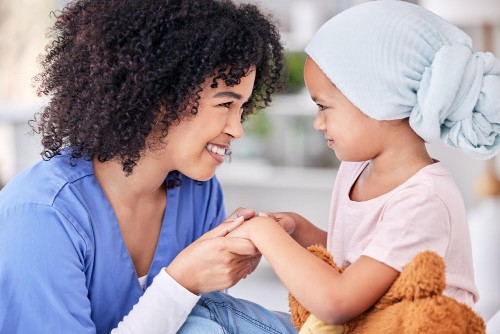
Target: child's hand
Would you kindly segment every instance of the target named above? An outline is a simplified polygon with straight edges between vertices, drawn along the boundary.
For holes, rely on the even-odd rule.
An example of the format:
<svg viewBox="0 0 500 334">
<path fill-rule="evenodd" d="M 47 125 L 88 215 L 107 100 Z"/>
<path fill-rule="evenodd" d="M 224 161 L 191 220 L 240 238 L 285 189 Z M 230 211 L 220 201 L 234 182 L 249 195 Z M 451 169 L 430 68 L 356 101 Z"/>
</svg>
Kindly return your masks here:
<svg viewBox="0 0 500 334">
<path fill-rule="evenodd" d="M 270 213 L 264 212 L 260 212 L 256 215 L 261 216 L 266 216 L 274 219 L 288 234 L 292 234 L 295 230 L 296 226 L 296 222 L 294 218 L 290 213 L 286 212 L 280 212 Z"/>
<path fill-rule="evenodd" d="M 239 221 L 241 221 L 242 217 L 234 221 L 234 228 L 225 236 L 229 237 L 247 239 L 251 241 L 252 230 L 255 225 L 264 223 L 265 224 L 275 224 L 275 218 L 262 214 L 260 215 L 256 215 L 255 217 L 245 221 L 240 224 Z"/>
<path fill-rule="evenodd" d="M 239 225 L 236 225 L 239 223 L 235 222 L 235 228 L 230 231 L 226 236 L 226 237 L 239 238 L 246 239 L 250 240 L 250 230 L 251 226 L 250 225 L 255 218 L 252 218 L 252 219 L 245 221 Z"/>
</svg>

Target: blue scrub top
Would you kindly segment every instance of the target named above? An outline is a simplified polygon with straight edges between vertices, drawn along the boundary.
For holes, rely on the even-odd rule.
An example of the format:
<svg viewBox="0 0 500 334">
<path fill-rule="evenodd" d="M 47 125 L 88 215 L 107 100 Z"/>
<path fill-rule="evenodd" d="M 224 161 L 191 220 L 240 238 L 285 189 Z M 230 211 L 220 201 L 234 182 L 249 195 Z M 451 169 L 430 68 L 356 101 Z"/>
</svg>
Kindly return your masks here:
<svg viewBox="0 0 500 334">
<path fill-rule="evenodd" d="M 143 294 L 132 262 L 125 245 L 114 211 L 94 175 L 92 162 L 85 159 L 70 160 L 69 153 L 66 152 L 47 161 L 40 162 L 15 177 L 0 193 L 0 333 L 109 333 L 129 312 Z M 167 190 L 167 205 L 154 258 L 149 272 L 146 286 L 150 285 L 155 275 L 172 261 L 178 253 L 203 234 L 216 226 L 225 219 L 222 190 L 219 183 L 215 177 L 205 182 L 197 182 L 181 174 L 181 186 Z"/>
</svg>

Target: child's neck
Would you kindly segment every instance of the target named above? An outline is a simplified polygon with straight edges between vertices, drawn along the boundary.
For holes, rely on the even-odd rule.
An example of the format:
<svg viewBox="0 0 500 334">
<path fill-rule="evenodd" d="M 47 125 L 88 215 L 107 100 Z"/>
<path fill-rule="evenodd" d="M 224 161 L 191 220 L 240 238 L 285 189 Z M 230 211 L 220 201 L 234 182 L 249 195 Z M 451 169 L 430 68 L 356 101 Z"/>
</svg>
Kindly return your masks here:
<svg viewBox="0 0 500 334">
<path fill-rule="evenodd" d="M 362 172 L 351 189 L 350 196 L 351 200 L 358 201 L 366 201 L 380 196 L 391 191 L 405 182 L 423 168 L 435 162 L 429 155 L 423 143 L 419 149 L 399 150 L 391 152 L 385 152 L 370 161 L 366 168 Z"/>
</svg>

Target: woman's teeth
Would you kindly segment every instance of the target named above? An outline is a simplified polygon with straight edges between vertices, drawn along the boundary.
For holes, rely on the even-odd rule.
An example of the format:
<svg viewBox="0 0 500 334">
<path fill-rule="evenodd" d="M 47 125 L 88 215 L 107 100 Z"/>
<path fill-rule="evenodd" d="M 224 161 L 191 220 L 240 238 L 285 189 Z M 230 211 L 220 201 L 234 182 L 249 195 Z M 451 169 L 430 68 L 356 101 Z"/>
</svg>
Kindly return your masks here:
<svg viewBox="0 0 500 334">
<path fill-rule="evenodd" d="M 212 144 L 208 144 L 207 147 L 208 150 L 212 152 L 220 155 L 223 156 L 225 155 L 226 149 L 224 148 L 219 147 Z"/>
</svg>

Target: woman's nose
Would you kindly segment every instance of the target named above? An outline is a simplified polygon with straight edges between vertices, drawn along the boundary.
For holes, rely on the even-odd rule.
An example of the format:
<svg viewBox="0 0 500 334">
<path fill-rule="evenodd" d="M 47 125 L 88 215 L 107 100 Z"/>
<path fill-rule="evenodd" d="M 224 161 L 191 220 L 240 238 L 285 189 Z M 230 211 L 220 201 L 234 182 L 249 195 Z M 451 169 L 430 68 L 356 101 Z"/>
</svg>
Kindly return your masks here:
<svg viewBox="0 0 500 334">
<path fill-rule="evenodd" d="M 230 112 L 228 119 L 226 124 L 225 133 L 231 136 L 232 138 L 237 139 L 241 138 L 243 136 L 244 132 L 241 121 L 241 113 L 237 112 Z"/>
</svg>

